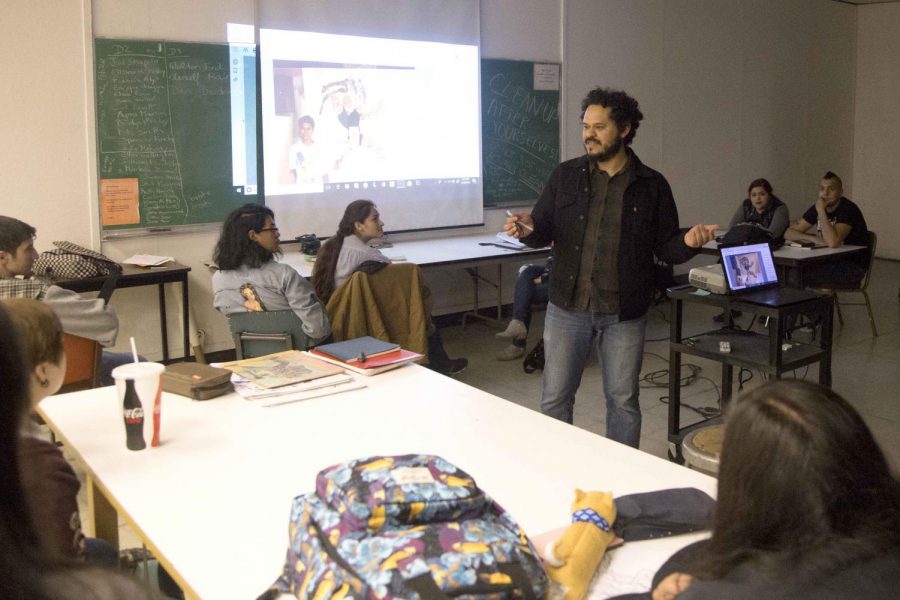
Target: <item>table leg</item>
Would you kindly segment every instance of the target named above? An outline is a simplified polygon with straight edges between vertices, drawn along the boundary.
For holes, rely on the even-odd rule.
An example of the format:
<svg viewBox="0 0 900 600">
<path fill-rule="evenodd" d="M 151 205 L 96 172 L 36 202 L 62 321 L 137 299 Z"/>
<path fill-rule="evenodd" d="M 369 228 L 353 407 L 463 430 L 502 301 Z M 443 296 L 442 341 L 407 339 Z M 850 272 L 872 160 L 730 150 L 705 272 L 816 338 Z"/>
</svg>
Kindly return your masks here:
<svg viewBox="0 0 900 600">
<path fill-rule="evenodd" d="M 163 355 L 163 363 L 168 363 L 169 358 L 166 314 L 165 285 L 163 282 L 158 285 L 158 297 L 159 313 L 161 332 L 162 349 Z"/>
<path fill-rule="evenodd" d="M 825 353 L 819 363 L 819 383 L 826 386 L 830 387 L 832 382 L 831 364 L 832 356 L 832 349 L 834 300 L 833 297 L 828 297 L 827 305 L 822 309 L 821 316 L 821 345 Z"/>
<path fill-rule="evenodd" d="M 468 318 L 478 319 L 490 323 L 502 326 L 502 263 L 497 263 L 497 281 L 493 282 L 481 276 L 477 267 L 468 267 L 464 269 L 469 275 L 473 285 L 473 305 L 472 310 L 464 313 L 462 319 L 462 326 L 465 330 Z M 481 281 L 497 290 L 497 314 L 496 318 L 487 317 L 479 314 L 479 289 Z"/>
<path fill-rule="evenodd" d="M 189 296 L 188 279 L 186 274 L 184 278 L 181 282 L 182 292 L 182 312 L 183 332 L 184 354 L 184 360 L 187 360 L 190 356 L 191 349 L 190 346 L 190 313 Z"/>
<path fill-rule="evenodd" d="M 90 527 L 87 535 L 109 541 L 114 547 L 119 548 L 118 532 L 118 515 L 116 510 L 103 493 L 96 485 L 92 477 L 88 474 L 87 481 L 88 503 L 88 510 L 91 517 Z"/>
</svg>

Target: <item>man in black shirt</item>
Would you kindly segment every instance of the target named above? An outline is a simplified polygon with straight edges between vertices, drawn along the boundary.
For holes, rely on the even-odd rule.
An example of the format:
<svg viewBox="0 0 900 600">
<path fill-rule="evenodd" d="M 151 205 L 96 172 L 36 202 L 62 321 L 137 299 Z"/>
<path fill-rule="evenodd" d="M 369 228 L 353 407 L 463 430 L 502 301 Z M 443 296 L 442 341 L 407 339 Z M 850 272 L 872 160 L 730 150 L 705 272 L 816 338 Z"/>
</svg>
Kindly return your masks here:
<svg viewBox="0 0 900 600">
<path fill-rule="evenodd" d="M 842 180 L 834 173 L 829 170 L 822 178 L 816 203 L 785 231 L 785 239 L 791 241 L 808 240 L 826 244 L 831 248 L 837 248 L 845 244 L 869 247 L 869 235 L 866 222 L 859 207 L 849 199 L 842 196 Z M 804 271 L 804 279 L 807 284 L 814 286 L 830 283 L 852 283 L 860 281 L 865 274 L 869 261 L 869 249 L 865 251 L 833 262 L 815 265 Z"/>
</svg>

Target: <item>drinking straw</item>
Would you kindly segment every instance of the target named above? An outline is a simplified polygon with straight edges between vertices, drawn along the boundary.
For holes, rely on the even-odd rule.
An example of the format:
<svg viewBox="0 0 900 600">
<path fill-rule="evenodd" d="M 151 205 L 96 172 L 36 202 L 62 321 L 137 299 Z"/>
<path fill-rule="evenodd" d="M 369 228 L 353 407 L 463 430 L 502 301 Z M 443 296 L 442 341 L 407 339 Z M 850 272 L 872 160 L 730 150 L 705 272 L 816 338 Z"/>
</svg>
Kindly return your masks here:
<svg viewBox="0 0 900 600">
<path fill-rule="evenodd" d="M 139 363 L 139 358 L 136 349 L 136 345 L 134 337 L 130 337 L 130 341 L 133 357 L 135 363 Z"/>
</svg>

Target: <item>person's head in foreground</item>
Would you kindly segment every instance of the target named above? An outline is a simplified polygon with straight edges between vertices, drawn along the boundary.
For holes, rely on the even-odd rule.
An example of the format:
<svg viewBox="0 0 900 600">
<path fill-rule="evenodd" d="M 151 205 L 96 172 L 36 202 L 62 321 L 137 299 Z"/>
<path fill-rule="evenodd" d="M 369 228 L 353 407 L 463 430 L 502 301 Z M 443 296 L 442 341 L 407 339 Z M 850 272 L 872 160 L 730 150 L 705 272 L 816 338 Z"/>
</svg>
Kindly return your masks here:
<svg viewBox="0 0 900 600">
<path fill-rule="evenodd" d="M 796 380 L 776 380 L 745 393 L 732 406 L 725 429 L 719 474 L 718 503 L 712 537 L 699 573 L 700 578 L 720 579 L 743 563 L 750 563 L 765 576 L 790 582 L 806 582 L 835 573 L 852 564 L 900 551 L 900 482 L 894 477 L 882 452 L 862 418 L 848 402 L 827 387 Z"/>
<path fill-rule="evenodd" d="M 32 408 L 45 398 L 57 392 L 62 384 L 66 368 L 66 357 L 63 346 L 63 330 L 59 319 L 50 306 L 37 300 L 20 298 L 13 298 L 0 301 L 8 311 L 13 321 L 24 354 L 26 372 L 29 376 L 29 395 Z"/>
<path fill-rule="evenodd" d="M 280 252 L 280 235 L 274 221 L 274 214 L 271 209 L 259 204 L 247 204 L 231 212 L 223 223 L 222 230 L 214 252 L 213 259 L 218 268 L 224 270 L 233 270 L 245 265 L 252 268 L 257 268 L 271 260 Z"/>
</svg>

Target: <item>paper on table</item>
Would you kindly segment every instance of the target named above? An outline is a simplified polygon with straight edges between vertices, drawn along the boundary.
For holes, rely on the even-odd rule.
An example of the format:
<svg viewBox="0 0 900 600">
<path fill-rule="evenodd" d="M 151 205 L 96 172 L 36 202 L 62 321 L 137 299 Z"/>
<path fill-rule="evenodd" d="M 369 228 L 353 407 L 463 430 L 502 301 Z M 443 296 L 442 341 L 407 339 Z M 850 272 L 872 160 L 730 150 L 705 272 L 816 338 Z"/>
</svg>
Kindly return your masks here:
<svg viewBox="0 0 900 600">
<path fill-rule="evenodd" d="M 330 387 L 340 384 L 354 382 L 353 377 L 345 373 L 337 374 L 299 383 L 273 388 L 262 388 L 237 374 L 232 372 L 231 380 L 237 393 L 248 400 L 269 398 L 314 390 L 319 388 Z"/>
<path fill-rule="evenodd" d="M 261 406 L 266 407 L 271 407 L 319 397 L 328 396 L 365 388 L 366 384 L 356 381 L 352 381 L 344 383 L 316 389 L 305 392 L 299 392 L 271 398 L 262 401 Z"/>
<path fill-rule="evenodd" d="M 517 239 L 509 235 L 504 232 L 498 232 L 496 236 L 500 242 L 504 244 L 518 249 L 522 249 L 526 248 L 526 245 Z"/>
<path fill-rule="evenodd" d="M 123 264 L 130 264 L 144 267 L 151 266 L 159 266 L 169 262 L 173 262 L 175 258 L 171 257 L 149 255 L 134 255 L 123 261 Z"/>
</svg>

